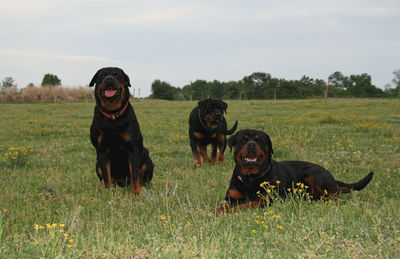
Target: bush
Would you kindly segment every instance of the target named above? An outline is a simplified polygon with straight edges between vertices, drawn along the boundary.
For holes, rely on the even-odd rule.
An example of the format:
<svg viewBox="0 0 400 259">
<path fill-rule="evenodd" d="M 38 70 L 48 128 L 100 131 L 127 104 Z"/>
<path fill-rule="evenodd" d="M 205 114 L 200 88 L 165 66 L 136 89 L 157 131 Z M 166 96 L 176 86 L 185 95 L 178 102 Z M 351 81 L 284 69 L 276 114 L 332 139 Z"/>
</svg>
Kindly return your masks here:
<svg viewBox="0 0 400 259">
<path fill-rule="evenodd" d="M 5 90 L 4 94 L 0 95 L 0 101 L 5 101 L 10 102 L 21 101 L 69 101 L 86 100 L 94 100 L 94 93 L 92 88 L 86 87 L 70 88 L 58 86 L 54 87 L 38 87 L 30 86 L 19 91 L 15 88 L 10 88 Z"/>
</svg>

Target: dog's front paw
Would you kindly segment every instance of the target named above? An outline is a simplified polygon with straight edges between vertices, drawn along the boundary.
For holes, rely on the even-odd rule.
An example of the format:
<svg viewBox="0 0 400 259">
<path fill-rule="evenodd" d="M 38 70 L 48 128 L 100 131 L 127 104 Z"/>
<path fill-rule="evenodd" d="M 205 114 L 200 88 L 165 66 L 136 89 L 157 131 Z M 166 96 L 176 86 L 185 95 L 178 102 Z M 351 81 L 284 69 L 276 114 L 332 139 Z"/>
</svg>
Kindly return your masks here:
<svg viewBox="0 0 400 259">
<path fill-rule="evenodd" d="M 193 166 L 196 168 L 200 168 L 201 166 L 201 162 L 200 162 L 196 160 L 193 162 Z"/>
<path fill-rule="evenodd" d="M 228 201 L 224 200 L 221 204 L 219 208 L 217 210 L 216 214 L 219 215 L 227 213 L 230 209 L 231 207 Z"/>
</svg>

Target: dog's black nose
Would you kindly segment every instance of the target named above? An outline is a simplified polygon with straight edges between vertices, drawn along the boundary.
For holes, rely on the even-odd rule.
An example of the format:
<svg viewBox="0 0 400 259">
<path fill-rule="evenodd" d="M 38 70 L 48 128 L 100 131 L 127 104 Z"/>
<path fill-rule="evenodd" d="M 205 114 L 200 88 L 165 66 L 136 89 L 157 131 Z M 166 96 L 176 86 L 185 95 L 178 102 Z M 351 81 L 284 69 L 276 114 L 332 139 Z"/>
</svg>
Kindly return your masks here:
<svg viewBox="0 0 400 259">
<path fill-rule="evenodd" d="M 249 143 L 247 144 L 249 149 L 255 149 L 256 147 L 256 143 L 253 141 L 249 141 L 251 142 L 247 142 Z"/>
<path fill-rule="evenodd" d="M 105 78 L 105 82 L 107 83 L 111 83 L 109 84 L 113 83 L 114 79 L 112 76 L 106 76 Z"/>
</svg>

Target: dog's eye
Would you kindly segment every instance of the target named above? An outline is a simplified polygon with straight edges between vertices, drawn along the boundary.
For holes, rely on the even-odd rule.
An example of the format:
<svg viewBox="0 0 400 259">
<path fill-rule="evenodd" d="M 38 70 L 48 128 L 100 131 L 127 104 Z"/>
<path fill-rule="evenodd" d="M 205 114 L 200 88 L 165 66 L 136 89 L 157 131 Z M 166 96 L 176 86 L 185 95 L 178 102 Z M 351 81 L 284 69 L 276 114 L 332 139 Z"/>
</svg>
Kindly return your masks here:
<svg viewBox="0 0 400 259">
<path fill-rule="evenodd" d="M 247 136 L 246 134 L 244 137 L 245 140 L 248 140 L 249 138 L 248 134 Z"/>
</svg>

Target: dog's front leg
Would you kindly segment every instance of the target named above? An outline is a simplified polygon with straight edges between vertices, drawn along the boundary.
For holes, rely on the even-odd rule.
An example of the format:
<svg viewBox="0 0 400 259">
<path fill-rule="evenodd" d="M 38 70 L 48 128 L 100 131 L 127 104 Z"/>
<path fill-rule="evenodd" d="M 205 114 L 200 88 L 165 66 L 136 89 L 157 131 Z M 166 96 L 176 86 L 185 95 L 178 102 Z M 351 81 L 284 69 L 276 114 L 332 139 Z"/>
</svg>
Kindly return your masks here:
<svg viewBox="0 0 400 259">
<path fill-rule="evenodd" d="M 217 140 L 216 143 L 212 143 L 211 146 L 211 160 L 210 162 L 213 166 L 216 162 L 217 156 Z"/>
<path fill-rule="evenodd" d="M 197 144 L 194 140 L 190 139 L 190 144 L 194 159 L 193 165 L 197 168 L 201 166 L 202 165 L 202 161 L 199 152 L 200 154 L 199 149 Z"/>
<path fill-rule="evenodd" d="M 218 161 L 223 162 L 224 162 L 224 154 L 226 146 L 226 136 L 222 134 L 218 136 L 218 146 L 219 152 Z"/>
<path fill-rule="evenodd" d="M 130 180 L 131 188 L 132 192 L 136 195 L 140 194 L 141 190 L 141 184 L 140 182 L 141 180 L 139 176 L 140 155 L 139 152 L 138 147 L 134 147 L 132 151 L 129 152 L 129 161 L 128 161 L 130 173 Z"/>
<path fill-rule="evenodd" d="M 99 173 L 103 176 L 105 188 L 109 189 L 111 182 L 112 184 L 111 169 L 110 160 L 108 155 L 107 152 L 99 152 L 97 155 L 99 165 L 98 172 Z"/>
</svg>

